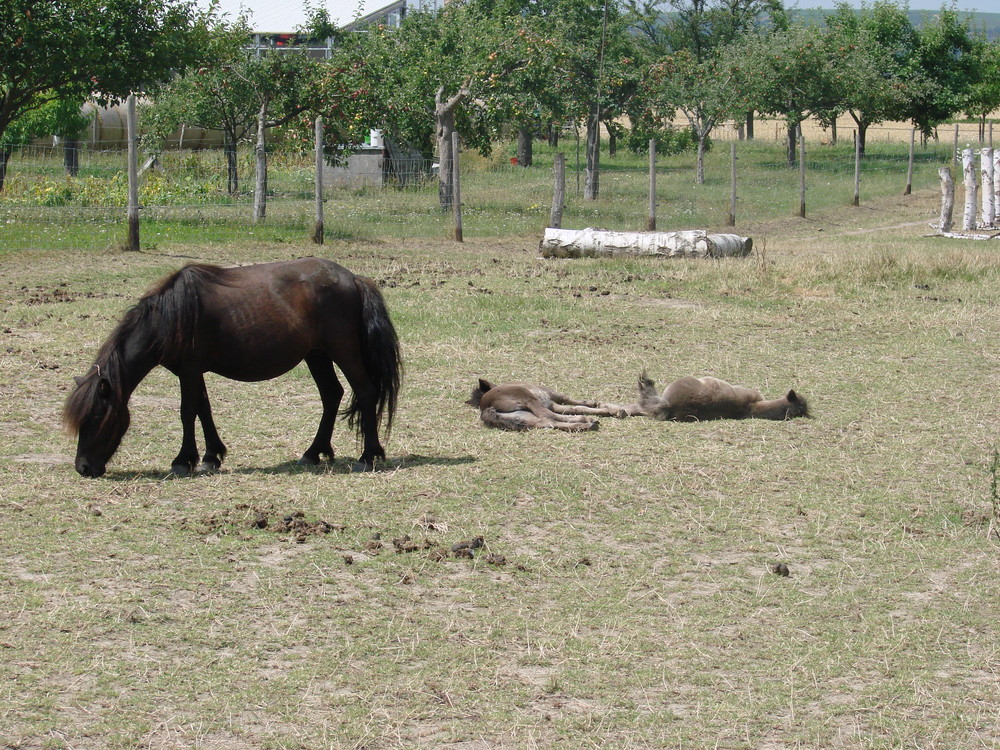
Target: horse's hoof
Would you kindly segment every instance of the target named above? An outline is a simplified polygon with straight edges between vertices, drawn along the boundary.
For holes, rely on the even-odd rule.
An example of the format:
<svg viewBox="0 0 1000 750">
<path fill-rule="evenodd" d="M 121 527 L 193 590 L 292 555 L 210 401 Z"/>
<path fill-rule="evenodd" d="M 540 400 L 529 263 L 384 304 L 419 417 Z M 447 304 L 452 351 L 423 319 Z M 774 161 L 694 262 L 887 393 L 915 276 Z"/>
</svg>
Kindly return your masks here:
<svg viewBox="0 0 1000 750">
<path fill-rule="evenodd" d="M 351 469 L 351 473 L 357 473 L 374 472 L 376 469 L 374 462 L 359 461 L 352 464 Z"/>
<path fill-rule="evenodd" d="M 213 462 L 209 463 L 203 462 L 198 466 L 197 473 L 209 475 L 219 472 L 222 464 Z"/>
<path fill-rule="evenodd" d="M 192 474 L 192 469 L 189 465 L 183 464 L 174 464 L 171 468 L 171 474 L 178 477 L 188 477 Z"/>
<path fill-rule="evenodd" d="M 319 465 L 320 461 L 318 459 L 308 456 L 304 455 L 297 461 L 298 465 L 303 466 L 315 466 Z"/>
</svg>

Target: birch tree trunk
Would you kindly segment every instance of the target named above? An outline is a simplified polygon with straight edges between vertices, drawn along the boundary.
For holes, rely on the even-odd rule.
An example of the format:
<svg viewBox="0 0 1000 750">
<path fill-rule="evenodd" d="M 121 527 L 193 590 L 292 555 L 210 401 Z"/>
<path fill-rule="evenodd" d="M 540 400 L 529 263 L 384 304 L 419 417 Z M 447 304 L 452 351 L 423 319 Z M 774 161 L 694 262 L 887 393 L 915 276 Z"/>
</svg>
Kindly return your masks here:
<svg viewBox="0 0 1000 750">
<path fill-rule="evenodd" d="M 455 113 L 458 106 L 469 94 L 467 84 L 463 84 L 456 93 L 449 98 L 444 99 L 444 88 L 440 86 L 435 96 L 435 113 L 436 129 L 439 163 L 439 203 L 442 210 L 447 211 L 452 209 L 454 188 L 453 183 L 454 174 L 453 167 L 454 155 L 452 149 L 452 135 L 455 131 Z"/>
<path fill-rule="evenodd" d="M 266 213 L 267 171 L 266 148 L 266 115 L 268 103 L 266 98 L 258 113 L 257 132 L 255 152 L 255 185 L 253 211 L 253 222 L 260 222 L 264 220 Z"/>
<path fill-rule="evenodd" d="M 982 148 L 980 155 L 981 183 L 982 187 L 981 204 L 982 223 L 986 226 L 993 226 L 995 220 L 994 197 L 994 183 L 995 177 L 993 169 L 994 153 L 993 148 Z"/>
<path fill-rule="evenodd" d="M 940 167 L 939 174 L 941 183 L 942 199 L 940 221 L 940 231 L 945 234 L 951 231 L 953 224 L 954 192 L 954 183 L 950 167 Z"/>
<path fill-rule="evenodd" d="M 599 103 L 591 103 L 590 112 L 587 122 L 586 141 L 586 173 L 584 191 L 584 200 L 597 200 L 599 193 L 600 151 L 600 130 Z"/>
<path fill-rule="evenodd" d="M 1000 148 L 993 150 L 993 172 L 994 176 L 993 191 L 994 215 L 995 220 L 1000 214 Z"/>
<path fill-rule="evenodd" d="M 976 214 L 978 198 L 977 182 L 974 165 L 974 154 L 972 148 L 963 149 L 962 157 L 965 192 L 965 198 L 963 222 L 963 230 L 968 231 L 974 230 L 976 226 Z"/>
</svg>

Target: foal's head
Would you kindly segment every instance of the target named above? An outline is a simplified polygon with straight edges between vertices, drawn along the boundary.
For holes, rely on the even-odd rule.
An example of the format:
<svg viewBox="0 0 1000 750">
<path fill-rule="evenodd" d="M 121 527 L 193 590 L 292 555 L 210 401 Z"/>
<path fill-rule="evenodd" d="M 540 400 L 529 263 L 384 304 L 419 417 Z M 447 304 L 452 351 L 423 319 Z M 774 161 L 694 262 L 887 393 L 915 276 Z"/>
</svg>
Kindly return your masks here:
<svg viewBox="0 0 1000 750">
<path fill-rule="evenodd" d="M 89 374 L 76 380 L 77 386 L 67 399 L 63 413 L 63 425 L 67 432 L 78 437 L 78 447 L 75 462 L 75 469 L 84 477 L 99 477 L 105 473 L 107 463 L 117 450 L 130 424 L 130 415 L 126 398 L 118 385 L 102 373 L 96 364 Z"/>
<path fill-rule="evenodd" d="M 811 418 L 812 416 L 809 412 L 808 405 L 805 399 L 796 394 L 795 390 L 790 390 L 783 398 L 779 400 L 784 411 L 783 419 L 790 419 L 798 417 L 802 417 Z"/>
<path fill-rule="evenodd" d="M 470 397 L 465 403 L 479 409 L 482 398 L 485 394 L 487 392 L 495 387 L 495 385 L 484 379 L 480 378 L 476 387 L 472 391 Z"/>
</svg>

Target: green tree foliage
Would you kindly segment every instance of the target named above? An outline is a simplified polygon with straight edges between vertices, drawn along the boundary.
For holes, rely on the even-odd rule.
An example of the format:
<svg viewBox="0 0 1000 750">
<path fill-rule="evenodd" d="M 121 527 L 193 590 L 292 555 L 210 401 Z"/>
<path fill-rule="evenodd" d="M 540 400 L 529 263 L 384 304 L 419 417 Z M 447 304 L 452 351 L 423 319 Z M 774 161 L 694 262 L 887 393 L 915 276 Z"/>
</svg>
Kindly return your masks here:
<svg viewBox="0 0 1000 750">
<path fill-rule="evenodd" d="M 740 102 L 732 95 L 733 73 L 717 58 L 698 61 L 693 52 L 683 50 L 668 56 L 652 66 L 646 81 L 646 101 L 662 111 L 671 112 L 676 108 L 686 116 L 697 141 L 697 156 L 696 179 L 699 184 L 704 183 L 704 154 L 706 141 L 715 125 L 721 120 L 736 114 Z"/>
<path fill-rule="evenodd" d="M 7 129 L 20 117 L 53 101 L 79 102 L 94 94 L 102 101 L 121 99 L 134 91 L 151 91 L 198 58 L 205 39 L 206 15 L 196 10 L 194 3 L 183 0 L 6 0 L 0 4 L 0 142 L 4 142 Z"/>
<path fill-rule="evenodd" d="M 835 111 L 847 111 L 856 123 L 860 151 L 864 154 L 867 129 L 874 124 L 895 119 L 906 119 L 914 96 L 919 89 L 922 77 L 914 62 L 920 39 L 904 8 L 889 2 L 879 1 L 872 6 L 857 10 L 845 3 L 838 4 L 836 13 L 827 20 L 827 43 L 831 58 L 836 61 L 833 77 Z"/>
<path fill-rule="evenodd" d="M 964 100 L 963 109 L 968 116 L 976 118 L 979 122 L 981 140 L 985 134 L 986 117 L 1000 107 L 1000 42 L 988 43 L 982 40 L 976 40 L 973 52 L 975 59 L 973 66 L 977 72 L 977 79 L 969 86 Z"/>
<path fill-rule="evenodd" d="M 925 136 L 929 136 L 936 126 L 962 110 L 971 88 L 980 78 L 976 66 L 975 42 L 969 28 L 969 21 L 952 8 L 945 7 L 917 28 L 919 42 L 916 51 L 914 81 L 919 84 L 915 88 L 908 113 L 909 117 Z"/>
<path fill-rule="evenodd" d="M 787 132 L 787 157 L 790 167 L 795 161 L 796 129 L 801 122 L 811 115 L 830 110 L 836 106 L 836 92 L 834 84 L 834 71 L 841 61 L 839 54 L 832 56 L 824 32 L 816 27 L 794 25 L 765 36 L 748 36 L 728 48 L 725 54 L 725 65 L 732 77 L 732 94 L 744 110 L 755 110 L 780 117 L 785 121 Z"/>
</svg>

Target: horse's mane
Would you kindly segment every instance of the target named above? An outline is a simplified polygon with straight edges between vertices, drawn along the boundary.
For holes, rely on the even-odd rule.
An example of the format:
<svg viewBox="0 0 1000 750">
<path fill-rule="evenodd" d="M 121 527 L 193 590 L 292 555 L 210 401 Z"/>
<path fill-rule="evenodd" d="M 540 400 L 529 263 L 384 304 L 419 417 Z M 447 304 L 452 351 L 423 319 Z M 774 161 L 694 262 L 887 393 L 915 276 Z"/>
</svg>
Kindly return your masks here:
<svg viewBox="0 0 1000 750">
<path fill-rule="evenodd" d="M 105 380 L 112 388 L 111 401 L 120 405 L 125 397 L 122 378 L 126 345 L 136 333 L 143 336 L 143 354 L 157 365 L 190 344 L 199 321 L 202 295 L 210 286 L 228 283 L 229 269 L 207 264 L 190 264 L 156 282 L 124 315 L 100 348 L 90 371 L 78 381 L 78 386 L 67 400 L 63 412 L 63 427 L 72 434 L 77 434 L 82 421 L 91 413 L 100 381 Z M 110 412 L 105 419 L 113 418 Z"/>
</svg>

